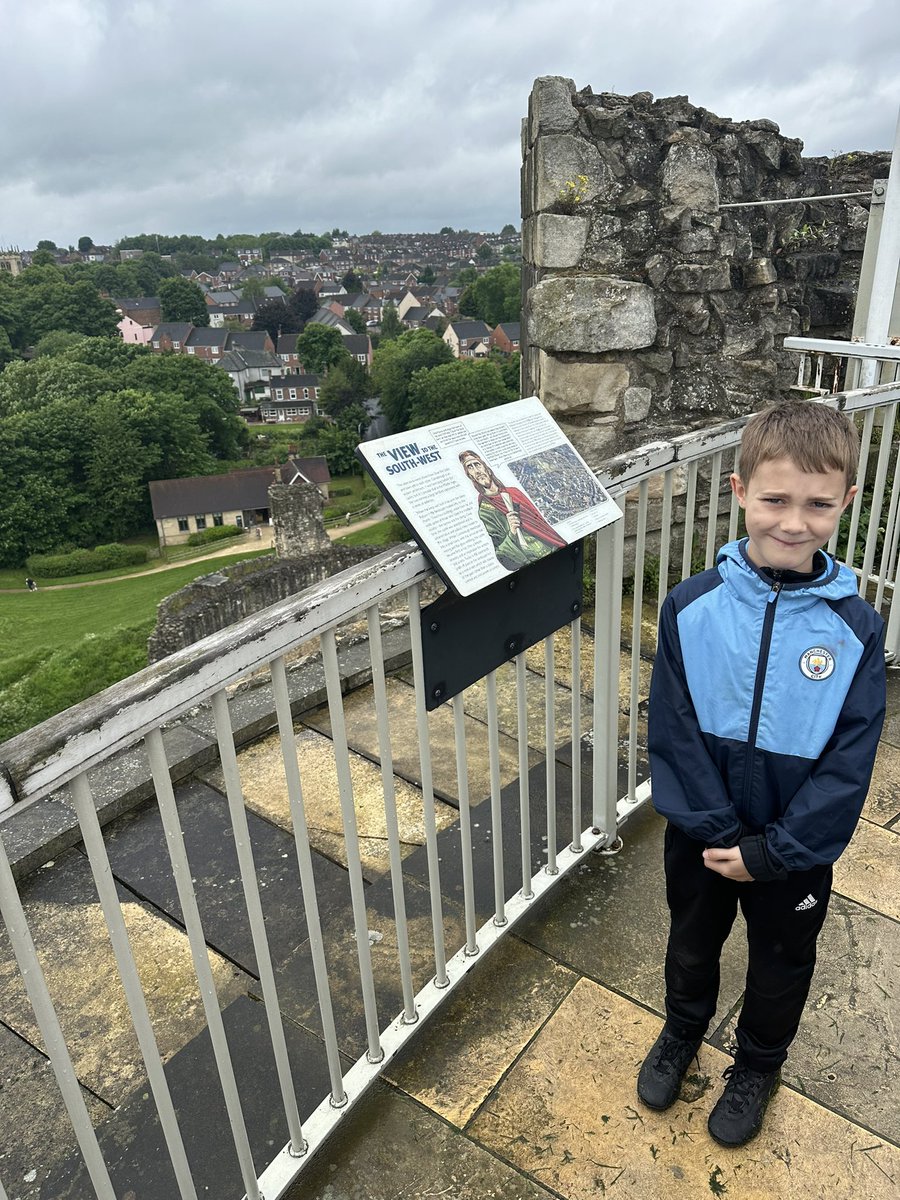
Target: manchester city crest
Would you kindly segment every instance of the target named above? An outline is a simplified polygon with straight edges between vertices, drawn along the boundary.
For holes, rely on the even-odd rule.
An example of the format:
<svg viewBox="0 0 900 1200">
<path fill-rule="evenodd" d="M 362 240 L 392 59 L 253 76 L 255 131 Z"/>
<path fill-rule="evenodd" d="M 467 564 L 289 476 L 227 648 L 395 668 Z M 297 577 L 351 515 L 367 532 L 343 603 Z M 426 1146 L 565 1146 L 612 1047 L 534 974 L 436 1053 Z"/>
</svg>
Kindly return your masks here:
<svg viewBox="0 0 900 1200">
<path fill-rule="evenodd" d="M 800 669 L 804 676 L 811 680 L 823 680 L 831 676 L 835 668 L 835 660 L 832 654 L 826 649 L 822 647 L 815 647 L 804 652 L 800 659 Z"/>
</svg>

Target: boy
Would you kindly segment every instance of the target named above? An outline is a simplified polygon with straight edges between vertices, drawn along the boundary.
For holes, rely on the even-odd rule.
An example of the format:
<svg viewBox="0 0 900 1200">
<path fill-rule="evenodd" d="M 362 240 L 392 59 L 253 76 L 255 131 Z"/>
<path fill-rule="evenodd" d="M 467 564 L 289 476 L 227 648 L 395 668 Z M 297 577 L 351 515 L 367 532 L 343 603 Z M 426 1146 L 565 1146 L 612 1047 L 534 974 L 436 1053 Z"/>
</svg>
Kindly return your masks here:
<svg viewBox="0 0 900 1200">
<path fill-rule="evenodd" d="M 739 473 L 731 475 L 731 486 L 745 515 L 747 537 L 722 548 L 715 567 L 677 585 L 664 602 L 650 696 L 649 748 L 655 808 L 667 818 L 665 865 L 671 924 L 665 964 L 666 1025 L 640 1069 L 637 1093 L 645 1105 L 661 1111 L 671 1106 L 717 1006 L 720 952 L 740 906 L 747 925 L 748 969 L 734 1064 L 725 1071 L 726 1087 L 707 1121 L 711 1136 L 725 1146 L 741 1146 L 757 1134 L 806 1002 L 831 888 L 832 866 L 851 838 L 867 793 L 885 710 L 883 620 L 858 596 L 856 576 L 822 552 L 852 498 L 859 453 L 856 430 L 847 418 L 822 404 L 799 401 L 781 404 L 752 416 L 743 433 Z"/>
</svg>

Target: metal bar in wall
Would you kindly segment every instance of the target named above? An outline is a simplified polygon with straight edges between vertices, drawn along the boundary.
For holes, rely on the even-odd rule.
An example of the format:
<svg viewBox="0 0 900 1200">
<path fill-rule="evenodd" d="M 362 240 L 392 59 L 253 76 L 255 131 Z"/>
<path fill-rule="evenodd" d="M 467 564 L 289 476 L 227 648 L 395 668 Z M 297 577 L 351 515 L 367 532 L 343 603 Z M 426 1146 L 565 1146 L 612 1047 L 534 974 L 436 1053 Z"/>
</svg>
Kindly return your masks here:
<svg viewBox="0 0 900 1200">
<path fill-rule="evenodd" d="M 684 533 L 682 561 L 682 579 L 689 577 L 692 571 L 694 518 L 695 516 L 697 481 L 699 464 L 696 460 L 691 462 L 688 468 L 687 488 L 685 502 Z"/>
<path fill-rule="evenodd" d="M 179 818 L 162 736 L 160 730 L 150 730 L 146 735 L 145 740 L 165 837 L 201 997 L 247 1200 L 261 1200 L 246 1127 L 203 931 Z"/>
<path fill-rule="evenodd" d="M 446 987 L 447 981 L 440 874 L 440 863 L 438 851 L 430 740 L 424 685 L 423 651 L 421 638 L 419 585 L 415 584 L 407 590 L 409 621 L 414 680 L 424 825 L 429 876 L 429 887 L 435 960 L 435 979 L 437 987 Z"/>
<path fill-rule="evenodd" d="M 532 873 L 531 864 L 531 830 L 529 774 L 529 745 L 528 730 L 526 658 L 524 653 L 520 653 L 515 658 L 517 703 L 517 724 L 519 779 L 520 835 L 521 868 L 522 872 L 522 896 L 529 900 L 533 895 L 531 884 Z"/>
<path fill-rule="evenodd" d="M 546 870 L 551 875 L 558 873 L 557 860 L 556 781 L 556 698 L 554 634 L 544 639 L 545 673 L 545 768 L 546 790 L 547 857 Z"/>
<path fill-rule="evenodd" d="M 581 622 L 580 615 L 570 624 L 571 638 L 571 720 L 572 727 L 571 748 L 571 850 L 576 851 L 581 849 L 580 835 L 582 831 L 581 808 L 582 764 L 582 750 L 581 731 L 582 727 L 581 698 Z"/>
<path fill-rule="evenodd" d="M 709 569 L 713 564 L 717 548 L 717 530 L 719 499 L 719 491 L 721 480 L 721 468 L 723 452 L 719 450 L 713 455 L 710 464 L 710 485 L 705 556 L 705 568 Z"/>
<path fill-rule="evenodd" d="M 347 1103 L 342 1080 L 342 1068 L 335 1026 L 310 844 L 303 800 L 302 785 L 294 735 L 285 663 L 283 657 L 272 661 L 271 672 L 282 755 L 301 884 L 301 892 L 313 966 L 319 1013 L 322 1022 L 331 1089 L 331 1105 L 336 1109 Z"/>
<path fill-rule="evenodd" d="M 98 1200 L 116 1200 L 111 1182 L 65 1041 L 46 981 L 27 923 L 2 836 L 0 836 L 0 909 L 21 976 L 69 1117 Z"/>
<path fill-rule="evenodd" d="M 628 757 L 628 795 L 630 803 L 634 803 L 637 780 L 637 740 L 643 591 L 643 577 L 646 541 L 649 481 L 645 480 L 640 484 L 635 549 L 631 642 L 631 654 L 629 730 Z"/>
<path fill-rule="evenodd" d="M 793 204 L 794 205 L 815 201 L 838 200 L 853 198 L 867 198 L 872 194 L 869 192 L 857 192 L 853 193 L 837 193 L 793 198 L 784 198 L 724 203 L 719 205 L 720 209 L 755 207 Z"/>
<path fill-rule="evenodd" d="M 479 953 L 474 893 L 474 877 L 471 818 L 465 728 L 465 709 L 463 693 L 452 697 L 451 704 L 453 714 L 459 806 L 461 856 L 466 934 L 466 953 L 471 956 Z"/>
<path fill-rule="evenodd" d="M 367 619 L 382 785 L 384 799 L 392 893 L 404 1007 L 405 1020 L 415 1023 L 416 1017 L 405 896 L 403 881 L 401 848 L 388 714 L 388 706 L 379 607 L 373 604 L 367 611 Z"/>
<path fill-rule="evenodd" d="M 219 752 L 242 886 L 279 1084 L 291 1146 L 295 1154 L 303 1154 L 304 1143 L 282 1019 L 266 930 L 232 730 L 225 692 L 217 692 L 211 700 Z"/>
<path fill-rule="evenodd" d="M 882 410 L 883 418 L 880 443 L 873 488 L 859 591 L 862 598 L 866 597 L 871 573 L 877 549 L 878 532 L 881 516 L 886 481 L 891 452 L 893 433 L 898 405 L 895 403 Z"/>
<path fill-rule="evenodd" d="M 383 1054 L 380 1044 L 380 1034 L 366 910 L 364 885 L 344 714 L 335 633 L 332 628 L 321 633 L 321 645 L 329 712 L 347 861 L 347 870 L 351 895 L 351 903 L 368 1044 L 367 1057 L 372 1064 L 381 1061 Z"/>
<path fill-rule="evenodd" d="M 132 950 L 87 776 L 82 774 L 73 780 L 71 786 L 73 802 L 107 928 L 152 1093 L 180 1195 L 183 1200 L 196 1200 L 197 1195 L 181 1134 Z"/>
<path fill-rule="evenodd" d="M 492 670 L 486 677 L 488 738 L 491 810 L 491 831 L 494 895 L 494 924 L 501 927 L 507 923 L 505 911 L 505 892 L 500 770 L 499 759 L 499 727 L 497 705 L 496 672 Z"/>
</svg>

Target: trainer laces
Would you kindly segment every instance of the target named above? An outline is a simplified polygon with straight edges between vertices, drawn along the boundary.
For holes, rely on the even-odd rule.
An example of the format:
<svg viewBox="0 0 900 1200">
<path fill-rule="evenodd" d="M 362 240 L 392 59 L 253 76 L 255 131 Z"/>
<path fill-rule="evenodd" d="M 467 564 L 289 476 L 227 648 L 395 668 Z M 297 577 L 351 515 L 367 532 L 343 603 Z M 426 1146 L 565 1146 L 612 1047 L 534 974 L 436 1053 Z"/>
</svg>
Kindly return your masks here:
<svg viewBox="0 0 900 1200">
<path fill-rule="evenodd" d="M 723 1099 L 732 1112 L 739 1113 L 747 1109 L 771 1077 L 771 1073 L 756 1071 L 743 1064 L 735 1063 L 724 1069 L 723 1078 L 727 1081 L 723 1095 Z"/>
</svg>

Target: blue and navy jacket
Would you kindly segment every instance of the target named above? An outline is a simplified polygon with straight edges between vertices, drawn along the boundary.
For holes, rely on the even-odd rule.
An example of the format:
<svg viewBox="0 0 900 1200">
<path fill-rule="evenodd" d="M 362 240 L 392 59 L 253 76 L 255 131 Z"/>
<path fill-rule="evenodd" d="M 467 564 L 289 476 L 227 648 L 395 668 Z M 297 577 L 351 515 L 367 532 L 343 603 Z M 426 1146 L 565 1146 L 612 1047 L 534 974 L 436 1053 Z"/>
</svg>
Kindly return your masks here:
<svg viewBox="0 0 900 1200">
<path fill-rule="evenodd" d="M 806 577 L 757 567 L 747 558 L 746 539 L 724 546 L 714 567 L 676 585 L 661 610 L 658 649 L 650 691 L 649 746 L 654 807 L 685 833 L 707 846 L 740 846 L 746 869 L 755 880 L 765 881 L 836 861 L 853 835 L 867 792 L 885 712 L 884 624 L 880 616 L 858 596 L 855 574 L 820 551 L 815 558 L 820 573 Z"/>
</svg>

